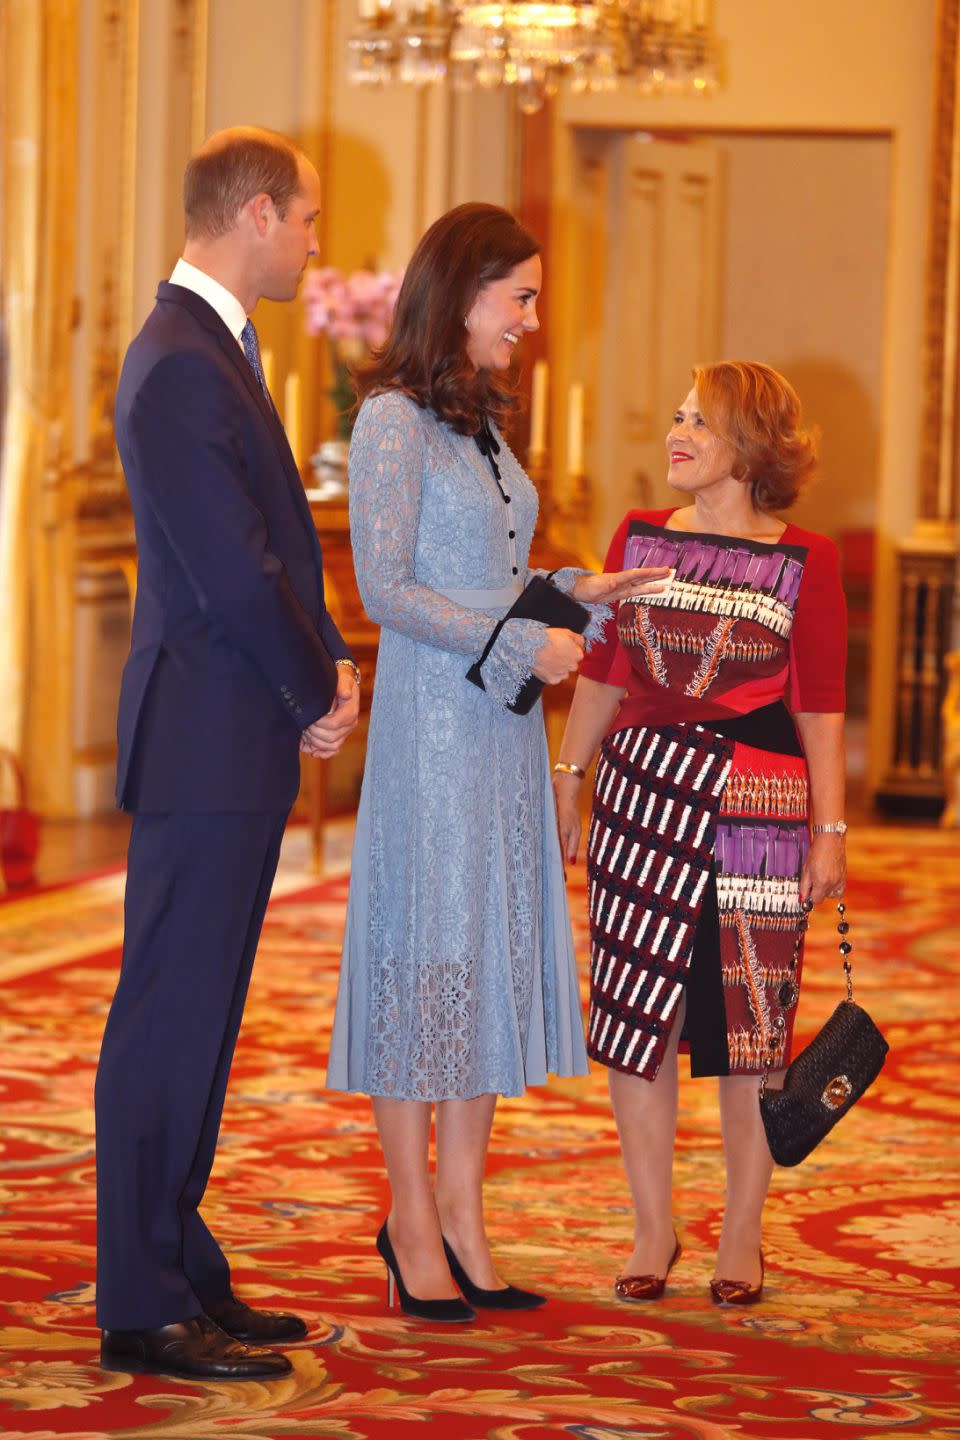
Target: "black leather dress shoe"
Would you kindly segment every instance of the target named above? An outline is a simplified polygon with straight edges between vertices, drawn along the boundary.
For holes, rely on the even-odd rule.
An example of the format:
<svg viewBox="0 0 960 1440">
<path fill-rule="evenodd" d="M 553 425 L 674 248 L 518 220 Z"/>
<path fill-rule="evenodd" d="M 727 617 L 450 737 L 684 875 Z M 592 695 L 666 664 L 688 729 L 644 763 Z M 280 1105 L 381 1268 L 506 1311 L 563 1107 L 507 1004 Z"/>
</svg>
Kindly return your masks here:
<svg viewBox="0 0 960 1440">
<path fill-rule="evenodd" d="M 103 1330 L 101 1344 L 101 1365 L 105 1370 L 168 1375 L 189 1379 L 228 1380 L 258 1380 L 278 1378 L 290 1372 L 292 1367 L 287 1357 L 268 1350 L 254 1348 L 237 1341 L 227 1334 L 208 1316 L 202 1314 L 189 1320 L 153 1329 L 135 1330 Z"/>
<path fill-rule="evenodd" d="M 291 1342 L 302 1339 L 309 1333 L 303 1320 L 290 1313 L 255 1310 L 232 1295 L 215 1307 L 208 1308 L 207 1313 L 223 1331 L 236 1340 L 253 1344 L 268 1345 Z"/>
</svg>

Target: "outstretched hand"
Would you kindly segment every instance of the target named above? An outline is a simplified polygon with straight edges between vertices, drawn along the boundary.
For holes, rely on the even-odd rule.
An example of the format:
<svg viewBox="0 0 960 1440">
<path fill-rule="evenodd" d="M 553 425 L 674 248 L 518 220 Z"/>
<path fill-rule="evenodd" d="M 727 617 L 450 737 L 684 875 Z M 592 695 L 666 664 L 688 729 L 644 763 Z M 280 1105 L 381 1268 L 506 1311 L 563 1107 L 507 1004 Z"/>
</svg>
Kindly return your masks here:
<svg viewBox="0 0 960 1440">
<path fill-rule="evenodd" d="M 664 593 L 668 588 L 674 572 L 668 567 L 646 567 L 611 573 L 587 574 L 579 576 L 571 592 L 573 599 L 586 604 L 611 603 L 636 595 Z"/>
</svg>

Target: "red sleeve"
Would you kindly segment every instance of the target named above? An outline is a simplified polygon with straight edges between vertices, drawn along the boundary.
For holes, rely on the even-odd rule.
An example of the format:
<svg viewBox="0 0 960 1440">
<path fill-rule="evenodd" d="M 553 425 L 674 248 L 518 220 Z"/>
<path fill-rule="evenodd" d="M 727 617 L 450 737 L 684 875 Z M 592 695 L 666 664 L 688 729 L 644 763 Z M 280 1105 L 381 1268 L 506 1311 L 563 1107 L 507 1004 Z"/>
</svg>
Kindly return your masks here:
<svg viewBox="0 0 960 1440">
<path fill-rule="evenodd" d="M 581 664 L 578 673 L 598 682 L 617 685 L 626 683 L 615 672 L 623 666 L 616 667 L 617 656 L 620 646 L 617 634 L 615 611 L 613 618 L 607 622 L 602 639 L 595 642 Z M 623 561 L 629 525 L 636 512 L 628 512 L 614 534 L 604 562 L 604 573 L 616 572 L 623 569 Z M 629 664 L 627 660 L 627 673 L 629 673 Z"/>
<path fill-rule="evenodd" d="M 845 675 L 847 640 L 846 602 L 841 583 L 837 548 L 830 539 L 809 533 L 804 537 L 809 546 L 798 596 L 790 643 L 790 709 L 794 712 L 836 713 L 845 711 Z"/>
</svg>

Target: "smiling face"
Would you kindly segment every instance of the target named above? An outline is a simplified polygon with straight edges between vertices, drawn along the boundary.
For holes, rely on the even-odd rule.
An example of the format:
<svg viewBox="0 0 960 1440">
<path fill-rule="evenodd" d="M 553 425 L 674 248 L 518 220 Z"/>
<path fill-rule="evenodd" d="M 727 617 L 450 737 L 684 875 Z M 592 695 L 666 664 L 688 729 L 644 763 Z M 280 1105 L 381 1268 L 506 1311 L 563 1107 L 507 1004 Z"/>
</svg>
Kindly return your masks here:
<svg viewBox="0 0 960 1440">
<path fill-rule="evenodd" d="M 727 485 L 741 483 L 733 473 L 738 464 L 738 455 L 733 446 L 709 428 L 701 413 L 695 389 L 691 389 L 676 413 L 666 440 L 669 465 L 667 481 L 674 488 L 692 496 Z"/>
<path fill-rule="evenodd" d="M 535 307 L 542 283 L 542 268 L 539 255 L 535 255 L 516 266 L 506 277 L 489 282 L 480 291 L 466 318 L 468 357 L 476 368 L 503 370 L 509 366 L 513 351 L 523 334 L 540 329 Z"/>
</svg>

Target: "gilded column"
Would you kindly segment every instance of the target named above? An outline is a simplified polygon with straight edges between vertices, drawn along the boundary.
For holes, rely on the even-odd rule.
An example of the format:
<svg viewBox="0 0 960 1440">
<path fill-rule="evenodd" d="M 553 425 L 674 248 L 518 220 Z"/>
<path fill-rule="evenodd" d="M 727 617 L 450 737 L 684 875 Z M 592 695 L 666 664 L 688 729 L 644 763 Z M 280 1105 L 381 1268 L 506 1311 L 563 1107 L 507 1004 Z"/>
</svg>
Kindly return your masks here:
<svg viewBox="0 0 960 1440">
<path fill-rule="evenodd" d="M 70 455 L 70 350 L 75 318 L 73 282 L 74 233 L 67 218 L 74 213 L 76 186 L 75 136 L 77 127 L 77 14 L 75 0 L 50 0 L 42 6 L 23 0 L 5 0 L 0 9 L 0 85 L 3 195 L 0 287 L 4 295 L 7 404 L 0 471 L 0 595 L 0 740 L 22 757 L 32 806 L 47 813 L 67 813 L 71 804 L 70 750 L 72 609 L 69 588 L 72 542 Z"/>
<path fill-rule="evenodd" d="M 925 390 L 918 517 L 912 535 L 899 545 L 898 562 L 900 663 L 897 671 L 896 720 L 893 757 L 876 798 L 881 807 L 895 813 L 937 815 L 942 811 L 948 784 L 944 772 L 945 749 L 941 714 L 947 686 L 947 654 L 951 646 L 956 588 L 960 401 L 958 310 L 960 306 L 960 107 L 958 89 L 960 58 L 960 0 L 940 0 L 937 17 L 930 214 L 925 339 Z M 952 755 L 957 746 L 945 746 Z"/>
</svg>

